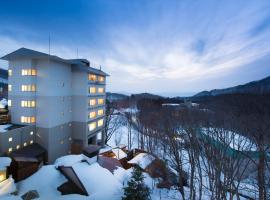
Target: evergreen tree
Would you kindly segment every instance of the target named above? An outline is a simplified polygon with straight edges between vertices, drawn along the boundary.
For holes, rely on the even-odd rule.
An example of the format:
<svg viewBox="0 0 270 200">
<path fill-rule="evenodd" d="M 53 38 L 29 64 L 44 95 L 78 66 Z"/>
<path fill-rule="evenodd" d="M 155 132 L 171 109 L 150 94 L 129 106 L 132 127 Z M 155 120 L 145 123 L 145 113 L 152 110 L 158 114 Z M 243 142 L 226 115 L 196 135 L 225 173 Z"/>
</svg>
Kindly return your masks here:
<svg viewBox="0 0 270 200">
<path fill-rule="evenodd" d="M 128 181 L 127 185 L 128 186 L 124 188 L 124 195 L 122 198 L 122 200 L 150 200 L 150 190 L 146 184 L 145 186 L 144 179 L 145 177 L 143 176 L 142 171 L 139 167 L 135 166 L 133 170 L 131 179 Z"/>
</svg>

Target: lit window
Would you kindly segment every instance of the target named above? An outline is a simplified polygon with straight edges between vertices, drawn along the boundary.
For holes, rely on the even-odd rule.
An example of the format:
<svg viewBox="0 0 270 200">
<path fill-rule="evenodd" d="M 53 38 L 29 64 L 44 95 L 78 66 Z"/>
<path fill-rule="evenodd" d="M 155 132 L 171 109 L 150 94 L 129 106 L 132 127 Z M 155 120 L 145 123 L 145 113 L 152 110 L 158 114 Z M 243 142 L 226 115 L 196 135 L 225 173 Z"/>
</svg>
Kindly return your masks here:
<svg viewBox="0 0 270 200">
<path fill-rule="evenodd" d="M 8 76 L 12 76 L 12 70 L 10 68 L 8 71 Z"/>
<path fill-rule="evenodd" d="M 35 123 L 36 121 L 35 117 L 29 117 L 21 116 L 21 123 Z"/>
<path fill-rule="evenodd" d="M 73 140 L 71 139 L 73 138 L 69 137 L 69 141 Z"/>
<path fill-rule="evenodd" d="M 32 91 L 32 92 L 36 91 L 36 87 L 33 83 L 32 85 L 22 85 L 21 87 L 21 91 Z"/>
<path fill-rule="evenodd" d="M 97 93 L 96 92 L 96 88 L 94 87 L 90 87 L 89 91 L 90 93 L 91 94 Z"/>
<path fill-rule="evenodd" d="M 12 85 L 9 84 L 8 86 L 8 90 L 9 92 L 12 91 Z"/>
<path fill-rule="evenodd" d="M 25 141 L 24 146 L 27 146 L 27 143 Z"/>
<path fill-rule="evenodd" d="M 97 112 L 93 111 L 89 113 L 89 118 L 95 118 L 96 117 L 96 113 Z"/>
<path fill-rule="evenodd" d="M 104 76 L 99 76 L 98 78 L 99 82 L 104 82 L 105 78 Z"/>
<path fill-rule="evenodd" d="M 98 88 L 98 93 L 104 93 L 104 88 Z"/>
<path fill-rule="evenodd" d="M 64 141 L 62 140 L 61 139 L 60 144 L 64 144 Z"/>
<path fill-rule="evenodd" d="M 9 148 L 8 151 L 9 153 L 12 152 L 12 148 Z"/>
<path fill-rule="evenodd" d="M 88 77 L 89 80 L 92 81 L 96 81 L 97 80 L 97 76 L 94 74 L 89 74 Z"/>
<path fill-rule="evenodd" d="M 13 138 L 11 136 L 8 141 L 11 142 L 12 142 Z"/>
<path fill-rule="evenodd" d="M 33 144 L 33 140 L 32 141 L 31 139 L 30 144 Z"/>
<path fill-rule="evenodd" d="M 35 107 L 35 101 L 21 101 L 21 107 Z"/>
<path fill-rule="evenodd" d="M 37 73 L 36 74 L 36 69 L 22 69 L 22 76 L 27 76 L 27 75 L 31 76 L 35 76 Z"/>
<path fill-rule="evenodd" d="M 102 126 L 104 122 L 104 119 L 100 119 L 99 121 L 98 119 L 98 127 Z"/>
<path fill-rule="evenodd" d="M 30 135 L 33 135 L 33 131 L 32 132 L 31 130 Z"/>
<path fill-rule="evenodd" d="M 103 98 L 99 98 L 98 101 L 98 103 L 99 105 L 104 104 L 104 99 Z"/>
<path fill-rule="evenodd" d="M 98 110 L 98 114 L 99 116 L 104 114 L 104 110 L 103 109 L 99 109 L 101 110 Z"/>
<path fill-rule="evenodd" d="M 5 180 L 6 180 L 6 170 L 2 170 L 1 168 L 0 173 L 0 183 Z"/>
<path fill-rule="evenodd" d="M 89 128 L 89 131 L 93 131 L 96 127 L 96 122 L 90 122 L 92 123 L 88 124 Z"/>
<path fill-rule="evenodd" d="M 8 106 L 11 107 L 12 105 L 12 101 L 10 100 L 8 100 Z"/>
<path fill-rule="evenodd" d="M 17 145 L 16 147 L 17 151 L 20 147 L 20 145 Z"/>
<path fill-rule="evenodd" d="M 96 105 L 96 99 L 90 99 L 89 102 L 90 106 L 92 106 Z"/>
</svg>

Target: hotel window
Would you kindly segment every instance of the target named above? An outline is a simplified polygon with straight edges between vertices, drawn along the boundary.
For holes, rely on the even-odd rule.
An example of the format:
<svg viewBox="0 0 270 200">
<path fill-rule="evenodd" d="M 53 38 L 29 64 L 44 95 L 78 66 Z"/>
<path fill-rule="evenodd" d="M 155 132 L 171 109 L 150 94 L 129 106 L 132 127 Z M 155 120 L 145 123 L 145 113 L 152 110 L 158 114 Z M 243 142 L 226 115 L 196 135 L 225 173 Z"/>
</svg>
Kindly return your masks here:
<svg viewBox="0 0 270 200">
<path fill-rule="evenodd" d="M 27 145 L 26 141 L 23 145 L 23 146 L 27 146 Z"/>
<path fill-rule="evenodd" d="M 33 135 L 33 131 L 32 132 L 31 130 L 30 135 Z"/>
<path fill-rule="evenodd" d="M 10 100 L 8 100 L 8 106 L 11 107 L 12 105 L 12 101 Z"/>
<path fill-rule="evenodd" d="M 8 76 L 12 76 L 12 70 L 10 68 L 8 71 Z"/>
<path fill-rule="evenodd" d="M 104 104 L 104 99 L 103 98 L 99 98 L 98 101 L 98 103 L 99 105 Z"/>
<path fill-rule="evenodd" d="M 9 84 L 8 86 L 8 90 L 9 92 L 12 91 L 12 85 Z"/>
<path fill-rule="evenodd" d="M 89 116 L 90 120 L 91 118 L 95 118 L 96 117 L 96 113 L 97 112 L 93 111 L 89 113 Z"/>
<path fill-rule="evenodd" d="M 96 99 L 90 99 L 89 102 L 90 107 L 91 106 L 95 106 L 96 104 Z"/>
<path fill-rule="evenodd" d="M 88 77 L 89 80 L 92 81 L 96 81 L 97 80 L 97 76 L 94 74 L 89 74 Z"/>
<path fill-rule="evenodd" d="M 104 82 L 105 81 L 105 77 L 103 76 L 99 76 L 98 78 L 99 82 Z"/>
<path fill-rule="evenodd" d="M 92 123 L 88 124 L 89 128 L 89 131 L 93 131 L 96 127 L 96 122 L 90 122 Z"/>
<path fill-rule="evenodd" d="M 35 69 L 22 69 L 22 76 L 35 76 L 37 74 Z"/>
<path fill-rule="evenodd" d="M 11 142 L 12 142 L 13 138 L 11 136 L 8 141 Z"/>
<path fill-rule="evenodd" d="M 30 144 L 33 144 L 33 140 L 32 141 L 31 139 Z"/>
<path fill-rule="evenodd" d="M 22 85 L 21 87 L 21 91 L 32 91 L 32 92 L 36 91 L 36 87 L 33 83 L 32 85 Z"/>
<path fill-rule="evenodd" d="M 8 151 L 9 153 L 12 152 L 12 148 L 9 148 Z"/>
<path fill-rule="evenodd" d="M 98 110 L 98 114 L 99 116 L 104 114 L 104 110 L 103 109 L 99 109 L 101 110 Z"/>
<path fill-rule="evenodd" d="M 104 119 L 100 119 L 99 121 L 98 119 L 98 127 L 102 126 L 104 122 Z"/>
<path fill-rule="evenodd" d="M 104 88 L 98 88 L 98 93 L 104 93 Z"/>
<path fill-rule="evenodd" d="M 35 101 L 21 101 L 21 107 L 35 107 L 36 105 Z"/>
<path fill-rule="evenodd" d="M 90 94 L 92 94 L 96 93 L 96 88 L 94 87 L 90 87 L 89 90 Z"/>
<path fill-rule="evenodd" d="M 35 123 L 36 121 L 35 117 L 29 117 L 21 116 L 21 123 Z"/>
<path fill-rule="evenodd" d="M 20 147 L 20 145 L 17 145 L 16 147 L 17 151 Z"/>
</svg>

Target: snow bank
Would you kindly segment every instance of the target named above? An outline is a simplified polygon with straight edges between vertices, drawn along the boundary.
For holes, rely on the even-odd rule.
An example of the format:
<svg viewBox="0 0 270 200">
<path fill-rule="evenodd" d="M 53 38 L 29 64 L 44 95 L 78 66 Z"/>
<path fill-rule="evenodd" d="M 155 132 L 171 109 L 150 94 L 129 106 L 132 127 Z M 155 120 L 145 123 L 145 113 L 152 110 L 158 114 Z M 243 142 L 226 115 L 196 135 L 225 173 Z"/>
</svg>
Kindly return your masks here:
<svg viewBox="0 0 270 200">
<path fill-rule="evenodd" d="M 133 160 L 128 161 L 128 163 L 132 164 L 136 164 L 140 166 L 143 170 L 144 169 L 155 160 L 155 159 L 156 158 L 151 155 L 147 153 L 141 153 L 139 154 L 132 159 Z"/>
<path fill-rule="evenodd" d="M 4 195 L 6 195 L 12 193 L 16 191 L 16 186 L 15 186 L 13 178 L 9 177 L 11 178 L 9 178 L 4 181 L 0 183 L 0 197 Z"/>
</svg>

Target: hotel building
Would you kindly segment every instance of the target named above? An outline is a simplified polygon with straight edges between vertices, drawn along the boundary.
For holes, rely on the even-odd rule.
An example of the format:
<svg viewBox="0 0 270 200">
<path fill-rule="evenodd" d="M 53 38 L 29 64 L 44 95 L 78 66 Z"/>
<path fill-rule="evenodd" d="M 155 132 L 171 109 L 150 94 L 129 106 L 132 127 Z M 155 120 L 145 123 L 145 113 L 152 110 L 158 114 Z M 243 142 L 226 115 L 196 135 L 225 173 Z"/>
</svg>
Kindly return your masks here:
<svg viewBox="0 0 270 200">
<path fill-rule="evenodd" d="M 75 142 L 81 144 L 83 147 L 92 144 L 103 143 L 103 134 L 105 119 L 105 94 L 106 78 L 107 74 L 99 69 L 90 67 L 89 61 L 85 59 L 66 59 L 40 52 L 24 48 L 21 48 L 1 58 L 8 61 L 8 106 L 11 117 L 11 122 L 16 128 L 9 127 L 4 133 L 0 133 L 0 154 L 6 152 L 10 152 L 33 143 L 38 143 L 47 150 L 49 162 L 53 162 L 57 158 L 71 152 L 71 147 Z"/>
</svg>

